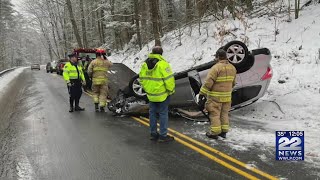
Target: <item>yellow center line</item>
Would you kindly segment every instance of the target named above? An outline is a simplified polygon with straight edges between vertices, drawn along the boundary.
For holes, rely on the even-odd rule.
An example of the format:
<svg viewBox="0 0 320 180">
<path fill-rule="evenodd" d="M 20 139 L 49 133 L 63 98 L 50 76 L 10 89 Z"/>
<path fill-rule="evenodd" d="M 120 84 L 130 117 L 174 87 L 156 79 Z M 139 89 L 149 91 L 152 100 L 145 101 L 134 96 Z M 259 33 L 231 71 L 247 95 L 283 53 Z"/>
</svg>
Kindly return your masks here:
<svg viewBox="0 0 320 180">
<path fill-rule="evenodd" d="M 234 163 L 247 169 L 271 180 L 276 180 L 279 179 L 260 170 L 252 167 L 249 167 L 244 163 L 232 157 L 205 144 L 193 139 L 189 137 L 170 128 L 168 128 L 169 132 L 170 132 L 175 135 L 177 135 L 197 145 L 214 153 Z M 217 162 L 230 169 L 229 167 L 230 165 L 233 169 L 232 170 L 236 172 L 241 171 L 239 174 L 242 172 L 246 174 L 248 174 L 246 172 L 239 170 L 241 169 L 236 168 L 229 164 L 217 158 L 198 148 L 174 136 L 178 142 L 188 147 L 213 160 Z M 149 119 L 142 117 L 140 118 L 145 120 L 145 121 L 139 119 L 135 117 L 132 117 L 133 119 L 148 126 L 150 125 L 144 121 L 149 122 Z M 92 97 L 92 94 L 89 93 L 84 91 L 86 94 Z M 256 178 L 252 176 L 252 177 L 256 179 Z M 247 175 L 251 176 L 250 174 Z"/>
<path fill-rule="evenodd" d="M 210 159 L 227 168 L 237 173 L 238 174 L 251 180 L 258 180 L 258 178 L 243 171 L 222 160 L 221 160 L 214 156 L 195 146 L 181 139 L 174 135 L 169 133 L 169 135 L 173 136 L 177 142 L 178 142 L 186 146 L 195 151 L 196 151 Z M 138 118 L 134 117 L 131 117 L 135 120 L 146 126 L 148 126 L 150 125 L 146 122 Z"/>
<path fill-rule="evenodd" d="M 266 173 L 261 171 L 261 170 L 251 167 L 249 167 L 244 163 L 232 157 L 205 144 L 191 138 L 170 128 L 168 128 L 169 132 L 170 132 L 183 138 L 199 146 L 203 147 L 203 148 L 208 150 L 234 163 L 247 169 L 271 180 L 276 180 L 279 179 L 275 177 Z M 149 119 L 142 117 L 140 117 L 148 122 L 149 122 Z"/>
<path fill-rule="evenodd" d="M 91 97 L 94 95 L 85 91 L 84 92 L 84 93 Z"/>
</svg>

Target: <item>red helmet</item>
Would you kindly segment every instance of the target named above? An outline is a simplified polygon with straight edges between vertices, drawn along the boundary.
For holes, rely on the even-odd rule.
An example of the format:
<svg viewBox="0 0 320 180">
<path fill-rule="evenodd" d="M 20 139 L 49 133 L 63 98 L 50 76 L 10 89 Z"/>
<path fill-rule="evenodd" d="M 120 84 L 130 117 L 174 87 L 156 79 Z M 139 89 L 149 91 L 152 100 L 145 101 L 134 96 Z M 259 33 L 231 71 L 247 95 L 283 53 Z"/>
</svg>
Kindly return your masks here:
<svg viewBox="0 0 320 180">
<path fill-rule="evenodd" d="M 106 50 L 104 49 L 96 49 L 96 53 L 99 54 L 106 54 Z"/>
</svg>

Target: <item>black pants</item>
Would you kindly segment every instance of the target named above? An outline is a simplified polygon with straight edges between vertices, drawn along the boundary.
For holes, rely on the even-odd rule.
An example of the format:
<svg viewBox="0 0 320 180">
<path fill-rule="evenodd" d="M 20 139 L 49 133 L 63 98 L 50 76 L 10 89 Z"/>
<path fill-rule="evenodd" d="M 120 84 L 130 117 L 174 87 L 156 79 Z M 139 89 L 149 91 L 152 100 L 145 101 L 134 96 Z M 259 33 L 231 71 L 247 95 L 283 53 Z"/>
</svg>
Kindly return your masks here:
<svg viewBox="0 0 320 180">
<path fill-rule="evenodd" d="M 78 107 L 79 106 L 79 102 L 82 94 L 82 85 L 80 81 L 71 81 L 71 87 L 68 87 L 69 96 L 70 107 Z M 75 106 L 74 105 L 75 103 Z"/>
</svg>

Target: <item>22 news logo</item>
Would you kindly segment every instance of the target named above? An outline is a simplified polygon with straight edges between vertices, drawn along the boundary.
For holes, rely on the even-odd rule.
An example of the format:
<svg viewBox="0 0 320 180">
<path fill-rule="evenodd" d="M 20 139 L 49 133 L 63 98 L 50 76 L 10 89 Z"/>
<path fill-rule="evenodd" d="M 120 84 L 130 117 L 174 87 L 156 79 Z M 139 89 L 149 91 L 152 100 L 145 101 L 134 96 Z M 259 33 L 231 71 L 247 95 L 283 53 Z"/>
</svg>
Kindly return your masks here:
<svg viewBox="0 0 320 180">
<path fill-rule="evenodd" d="M 303 161 L 304 159 L 304 131 L 276 131 L 276 160 L 283 161 Z"/>
</svg>

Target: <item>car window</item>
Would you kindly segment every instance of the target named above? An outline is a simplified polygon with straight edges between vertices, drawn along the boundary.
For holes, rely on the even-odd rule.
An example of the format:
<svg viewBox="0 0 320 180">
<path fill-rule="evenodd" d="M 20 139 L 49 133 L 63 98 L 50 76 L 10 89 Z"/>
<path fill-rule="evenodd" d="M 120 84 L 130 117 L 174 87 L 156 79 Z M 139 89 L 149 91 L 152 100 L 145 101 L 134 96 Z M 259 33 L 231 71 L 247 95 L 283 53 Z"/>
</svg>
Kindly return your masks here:
<svg viewBox="0 0 320 180">
<path fill-rule="evenodd" d="M 79 53 L 79 57 L 84 58 L 88 55 L 91 59 L 96 59 L 96 54 L 94 53 Z"/>
</svg>

